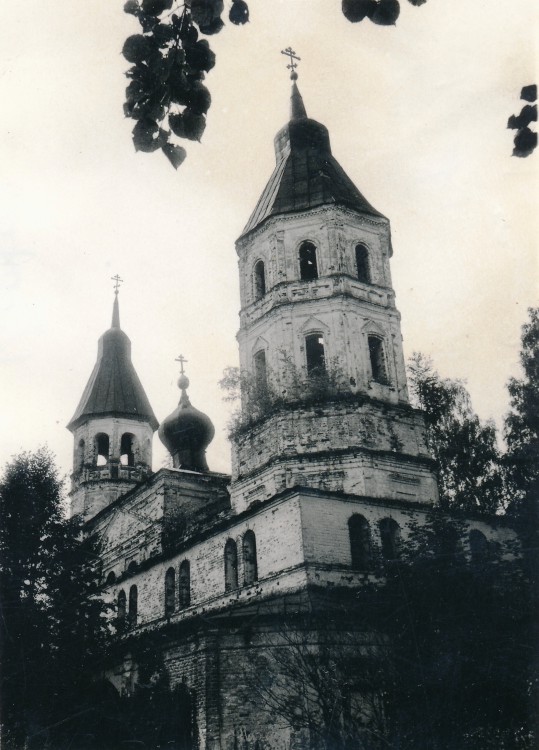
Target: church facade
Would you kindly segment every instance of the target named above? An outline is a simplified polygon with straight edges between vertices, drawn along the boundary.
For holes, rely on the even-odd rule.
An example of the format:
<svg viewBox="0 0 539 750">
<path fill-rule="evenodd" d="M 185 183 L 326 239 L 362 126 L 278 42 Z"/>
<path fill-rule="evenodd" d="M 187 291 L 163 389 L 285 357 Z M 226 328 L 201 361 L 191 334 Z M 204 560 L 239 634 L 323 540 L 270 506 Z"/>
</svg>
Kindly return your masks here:
<svg viewBox="0 0 539 750">
<path fill-rule="evenodd" d="M 160 425 L 158 434 L 171 454 L 173 468 L 152 472 L 152 437 L 159 425 L 131 362 L 129 339 L 121 329 L 117 295 L 110 328 L 100 339 L 96 365 L 69 427 L 74 437 L 72 512 L 84 516 L 87 532 L 101 539 L 104 593 L 117 606 L 118 652 L 106 675 L 120 695 L 132 694 L 140 675 L 139 644 L 149 642 L 172 685 L 181 685 L 189 698 L 192 723 L 184 737 L 184 745 L 207 750 L 245 748 L 303 748 L 313 746 L 307 723 L 299 715 L 314 696 L 304 695 L 299 705 L 293 653 L 298 643 L 314 654 L 320 647 L 353 656 L 380 648 L 376 636 L 356 626 L 355 593 L 379 572 L 374 560 L 395 560 L 414 525 L 438 502 L 435 469 L 427 448 L 423 415 L 409 404 L 400 325 L 390 273 L 392 249 L 389 221 L 369 204 L 332 156 L 327 128 L 308 117 L 294 79 L 290 120 L 275 137 L 276 167 L 237 244 L 241 301 L 239 345 L 243 384 L 241 417 L 232 436 L 232 476 L 211 472 L 204 454 L 215 430 L 209 418 L 190 404 L 186 374 L 179 375 L 180 405 Z M 372 721 L 376 709 L 355 697 L 352 684 L 347 714 L 364 711 L 363 722 Z M 501 532 L 479 521 L 471 526 L 487 541 Z M 279 697 L 298 714 L 295 722 L 278 706 Z"/>
</svg>

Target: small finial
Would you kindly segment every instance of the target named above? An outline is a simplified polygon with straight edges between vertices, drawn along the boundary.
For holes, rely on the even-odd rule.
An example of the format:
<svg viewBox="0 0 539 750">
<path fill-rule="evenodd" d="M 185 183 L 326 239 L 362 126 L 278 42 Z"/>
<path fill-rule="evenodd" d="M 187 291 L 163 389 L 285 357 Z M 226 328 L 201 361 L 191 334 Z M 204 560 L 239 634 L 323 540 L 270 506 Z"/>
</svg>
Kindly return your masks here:
<svg viewBox="0 0 539 750">
<path fill-rule="evenodd" d="M 115 296 L 116 295 L 118 295 L 120 286 L 123 281 L 118 274 L 110 278 L 115 282 L 114 287 Z"/>
<path fill-rule="evenodd" d="M 295 69 L 298 67 L 296 62 L 293 62 L 296 60 L 300 62 L 301 58 L 297 56 L 294 50 L 290 46 L 284 50 L 281 51 L 281 54 L 288 56 L 290 58 L 290 62 L 286 68 L 291 70 L 290 77 L 292 81 L 296 81 L 298 79 L 298 75 Z"/>
<path fill-rule="evenodd" d="M 114 281 L 114 291 L 115 295 L 113 307 L 112 324 L 112 328 L 120 328 L 119 308 L 118 301 L 118 297 L 119 289 L 120 285 L 123 281 L 118 274 L 110 278 Z"/>
<path fill-rule="evenodd" d="M 177 382 L 178 386 L 181 390 L 185 392 L 189 385 L 189 380 L 184 371 L 184 364 L 187 364 L 188 362 L 182 354 L 174 360 L 180 363 L 180 376 Z"/>
</svg>

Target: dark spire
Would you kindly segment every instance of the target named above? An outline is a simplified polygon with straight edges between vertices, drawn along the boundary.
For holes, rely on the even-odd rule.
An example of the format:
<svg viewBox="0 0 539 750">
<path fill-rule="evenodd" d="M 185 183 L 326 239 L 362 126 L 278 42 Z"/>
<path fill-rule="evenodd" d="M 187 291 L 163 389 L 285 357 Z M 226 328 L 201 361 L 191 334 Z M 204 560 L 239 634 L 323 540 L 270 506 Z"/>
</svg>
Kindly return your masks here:
<svg viewBox="0 0 539 750">
<path fill-rule="evenodd" d="M 178 380 L 178 386 L 181 391 L 181 397 L 177 408 L 161 423 L 158 434 L 161 440 L 173 458 L 173 467 L 181 469 L 202 472 L 209 471 L 205 453 L 207 447 L 214 437 L 215 429 L 209 417 L 192 406 L 187 391 L 189 380 L 184 373 L 183 365 L 186 361 L 181 355 L 178 359 L 181 367 L 181 374 Z"/>
<path fill-rule="evenodd" d="M 94 418 L 108 416 L 126 417 L 148 422 L 154 430 L 158 428 L 158 423 L 131 360 L 131 341 L 120 328 L 118 296 L 118 287 L 121 280 L 117 276 L 116 283 L 111 328 L 99 338 L 97 361 L 95 365 L 74 415 L 67 426 L 72 432 L 85 421 Z"/>
<path fill-rule="evenodd" d="M 324 205 L 339 205 L 364 214 L 385 218 L 369 204 L 332 155 L 328 130 L 323 125 L 307 117 L 305 106 L 297 85 L 296 62 L 300 58 L 289 48 L 281 52 L 291 58 L 291 64 L 287 67 L 292 68 L 291 119 L 275 136 L 276 167 L 241 235 L 246 235 L 272 216 L 306 210 Z"/>
<path fill-rule="evenodd" d="M 291 104 L 290 113 L 291 120 L 295 120 L 307 117 L 306 111 L 303 100 L 295 80 L 294 80 L 292 85 Z"/>
</svg>

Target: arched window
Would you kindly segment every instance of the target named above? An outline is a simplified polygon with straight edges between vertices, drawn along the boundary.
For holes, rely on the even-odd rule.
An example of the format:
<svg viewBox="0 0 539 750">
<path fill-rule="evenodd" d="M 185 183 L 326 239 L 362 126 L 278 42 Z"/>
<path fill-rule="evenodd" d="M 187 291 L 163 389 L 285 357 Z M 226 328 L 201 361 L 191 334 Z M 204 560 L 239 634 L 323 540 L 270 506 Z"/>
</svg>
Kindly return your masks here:
<svg viewBox="0 0 539 750">
<path fill-rule="evenodd" d="M 126 612 L 126 595 L 124 590 L 121 590 L 118 595 L 117 604 L 117 622 L 119 627 L 125 626 Z"/>
<path fill-rule="evenodd" d="M 265 268 L 263 260 L 258 260 L 254 267 L 254 282 L 255 300 L 258 300 L 266 294 Z"/>
<path fill-rule="evenodd" d="M 121 436 L 120 453 L 120 463 L 125 466 L 134 466 L 135 461 L 134 452 L 134 435 L 130 433 L 126 433 Z"/>
<path fill-rule="evenodd" d="M 248 530 L 243 537 L 243 553 L 244 575 L 244 585 L 250 585 L 258 580 L 256 544 L 256 540 L 254 532 L 252 530 Z"/>
<path fill-rule="evenodd" d="M 114 572 L 115 571 L 110 571 L 107 576 L 105 582 L 107 586 L 114 584 L 116 580 L 116 576 Z M 124 597 L 125 599 L 125 595 L 124 593 Z"/>
<path fill-rule="evenodd" d="M 371 277 L 369 261 L 369 255 L 368 250 L 365 245 L 360 243 L 355 248 L 357 276 L 358 280 L 364 283 L 371 284 Z"/>
<path fill-rule="evenodd" d="M 81 473 L 84 467 L 85 455 L 85 441 L 81 437 L 77 448 L 76 465 L 75 469 L 77 473 Z"/>
<path fill-rule="evenodd" d="M 264 350 L 260 350 L 254 354 L 254 361 L 255 381 L 257 386 L 262 388 L 267 385 L 267 377 L 266 354 Z"/>
<path fill-rule="evenodd" d="M 475 564 L 483 562 L 488 558 L 489 552 L 489 544 L 485 535 L 480 531 L 476 529 L 472 529 L 469 534 L 469 540 L 471 560 Z"/>
<path fill-rule="evenodd" d="M 173 568 L 169 568 L 166 572 L 165 577 L 165 616 L 170 617 L 174 613 L 175 607 L 175 572 Z"/>
<path fill-rule="evenodd" d="M 387 560 L 394 560 L 398 558 L 398 550 L 400 531 L 398 523 L 393 518 L 384 518 L 379 523 L 382 551 L 383 557 Z"/>
<path fill-rule="evenodd" d="M 188 560 L 184 560 L 180 565 L 179 572 L 179 599 L 180 607 L 184 608 L 190 606 L 191 597 L 190 582 L 190 563 Z"/>
<path fill-rule="evenodd" d="M 371 566 L 372 562 L 370 529 L 368 521 L 361 514 L 354 514 L 348 520 L 352 567 L 357 570 L 368 570 Z"/>
<path fill-rule="evenodd" d="M 318 273 L 316 253 L 316 249 L 314 244 L 310 242 L 303 242 L 299 249 L 300 276 L 301 280 L 313 280 L 318 279 Z"/>
<path fill-rule="evenodd" d="M 128 564 L 127 568 L 127 572 L 130 576 L 131 575 L 135 573 L 137 569 L 137 564 L 135 560 L 133 560 Z"/>
<path fill-rule="evenodd" d="M 232 539 L 228 539 L 225 546 L 224 555 L 225 577 L 225 591 L 229 591 L 238 588 L 238 576 L 237 553 L 237 545 Z"/>
<path fill-rule="evenodd" d="M 368 343 L 372 377 L 373 380 L 384 385 L 388 383 L 387 371 L 385 357 L 383 341 L 380 337 L 372 335 L 374 336 L 368 336 Z"/>
<path fill-rule="evenodd" d="M 129 627 L 132 628 L 136 627 L 137 622 L 138 606 L 138 590 L 136 585 L 131 585 L 129 592 L 129 600 L 128 619 Z"/>
<path fill-rule="evenodd" d="M 315 376 L 324 373 L 326 368 L 325 361 L 325 348 L 323 335 L 318 333 L 306 335 L 305 342 L 307 373 L 310 376 Z"/>
<path fill-rule="evenodd" d="M 95 438 L 96 462 L 97 466 L 102 466 L 107 464 L 109 459 L 109 436 L 104 433 L 98 433 Z"/>
</svg>

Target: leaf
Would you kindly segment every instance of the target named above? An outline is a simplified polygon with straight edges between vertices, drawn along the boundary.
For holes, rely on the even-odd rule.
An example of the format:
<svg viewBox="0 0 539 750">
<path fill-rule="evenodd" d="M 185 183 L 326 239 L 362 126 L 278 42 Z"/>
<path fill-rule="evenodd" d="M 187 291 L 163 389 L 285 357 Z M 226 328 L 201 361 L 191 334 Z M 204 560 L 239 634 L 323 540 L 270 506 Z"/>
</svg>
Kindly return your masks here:
<svg viewBox="0 0 539 750">
<path fill-rule="evenodd" d="M 400 5 L 398 0 L 379 0 L 373 13 L 369 17 L 372 22 L 379 25 L 394 25 L 400 13 Z"/>
<path fill-rule="evenodd" d="M 533 152 L 537 145 L 538 136 L 537 133 L 532 131 L 526 127 L 518 132 L 514 139 L 514 143 L 513 156 L 522 157 L 527 157 Z"/>
<path fill-rule="evenodd" d="M 142 9 L 144 13 L 151 15 L 158 16 L 166 10 L 170 10 L 173 4 L 173 0 L 142 0 Z"/>
<path fill-rule="evenodd" d="M 408 0 L 411 4 L 417 7 L 418 7 L 424 4 L 427 0 Z"/>
<path fill-rule="evenodd" d="M 186 152 L 184 148 L 180 146 L 166 143 L 161 148 L 166 157 L 167 157 L 174 168 L 176 169 L 182 164 L 186 157 Z"/>
<path fill-rule="evenodd" d="M 130 14 L 137 15 L 139 11 L 139 5 L 137 1 L 138 0 L 127 0 L 127 1 L 124 5 L 124 9 L 123 7 L 124 12 Z"/>
<path fill-rule="evenodd" d="M 362 21 L 366 16 L 370 17 L 376 8 L 375 0 L 342 0 L 342 11 L 347 20 L 353 23 Z"/>
<path fill-rule="evenodd" d="M 216 19 L 219 19 L 224 9 L 224 4 L 222 0 L 192 0 L 191 5 L 191 13 L 193 21 L 199 26 L 199 28 L 210 26 Z"/>
<path fill-rule="evenodd" d="M 169 24 L 163 23 L 158 23 L 153 29 L 153 33 L 155 40 L 159 47 L 164 47 L 171 41 L 175 38 L 175 31 L 173 27 Z"/>
<path fill-rule="evenodd" d="M 527 127 L 532 122 L 537 121 L 537 105 L 528 105 L 530 104 L 524 106 L 518 116 L 512 115 L 508 121 L 507 127 L 511 129 L 519 129 Z"/>
<path fill-rule="evenodd" d="M 536 83 L 531 85 L 525 86 L 522 88 L 520 98 L 529 102 L 534 102 L 537 98 L 537 87 Z"/>
<path fill-rule="evenodd" d="M 131 63 L 137 63 L 147 59 L 151 54 L 153 50 L 153 45 L 149 38 L 142 35 L 132 35 L 126 39 L 122 51 L 123 56 Z"/>
<path fill-rule="evenodd" d="M 206 126 L 206 121 L 205 116 L 190 109 L 186 108 L 183 113 L 169 115 L 169 124 L 174 133 L 180 137 L 192 140 L 200 141 Z"/>
<path fill-rule="evenodd" d="M 136 151 L 152 152 L 156 150 L 161 146 L 159 128 L 156 122 L 145 118 L 138 121 L 133 129 L 133 140 Z"/>
<path fill-rule="evenodd" d="M 211 96 L 209 90 L 199 81 L 195 81 L 187 95 L 187 103 L 193 111 L 200 113 L 206 113 L 211 105 Z"/>
<path fill-rule="evenodd" d="M 224 25 L 223 20 L 219 17 L 215 19 L 209 24 L 205 25 L 199 25 L 200 30 L 202 34 L 208 35 L 212 35 L 220 32 Z"/>
<path fill-rule="evenodd" d="M 229 19 L 233 24 L 238 25 L 243 25 L 249 21 L 249 11 L 247 3 L 243 0 L 233 0 L 232 5 L 229 12 Z"/>
<path fill-rule="evenodd" d="M 215 61 L 216 57 L 214 52 L 209 47 L 208 41 L 203 39 L 190 46 L 186 46 L 186 62 L 192 67 L 197 70 L 202 70 L 209 72 L 215 65 Z"/>
</svg>

